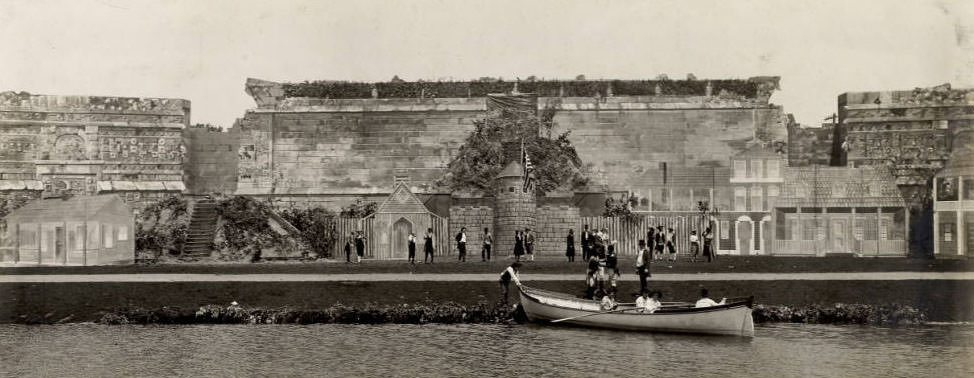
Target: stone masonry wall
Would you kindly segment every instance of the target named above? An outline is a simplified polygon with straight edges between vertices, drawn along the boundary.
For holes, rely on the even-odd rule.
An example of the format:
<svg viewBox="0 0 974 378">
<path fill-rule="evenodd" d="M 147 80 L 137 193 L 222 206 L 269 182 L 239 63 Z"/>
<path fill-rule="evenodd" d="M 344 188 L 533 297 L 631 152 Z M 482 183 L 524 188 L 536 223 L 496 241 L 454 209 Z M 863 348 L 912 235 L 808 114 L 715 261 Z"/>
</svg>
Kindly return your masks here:
<svg viewBox="0 0 974 378">
<path fill-rule="evenodd" d="M 536 235 L 536 253 L 548 256 L 564 256 L 567 248 L 566 238 L 569 229 L 575 229 L 575 241 L 576 257 L 581 258 L 580 239 L 580 215 L 579 208 L 566 205 L 558 206 L 542 206 L 537 209 L 536 215 L 537 219 L 536 224 L 537 228 Z"/>
<path fill-rule="evenodd" d="M 231 194 L 236 190 L 240 143 L 237 129 L 233 129 L 229 132 L 212 131 L 200 128 L 188 128 L 183 131 L 183 142 L 187 149 L 187 155 L 183 165 L 185 175 L 184 180 L 188 192 L 194 194 L 203 194 L 213 192 Z"/>
<path fill-rule="evenodd" d="M 461 227 L 466 227 L 467 239 L 467 247 L 468 259 L 474 261 L 480 254 L 482 248 L 483 230 L 485 227 L 490 228 L 496 241 L 496 230 L 493 229 L 494 213 L 493 208 L 485 206 L 451 206 L 449 224 L 451 236 L 450 237 L 451 242 L 455 243 L 455 236 L 459 231 Z M 496 255 L 496 251 L 492 256 Z"/>
<path fill-rule="evenodd" d="M 498 251 L 498 255 L 513 254 L 515 230 L 523 230 L 527 228 L 535 228 L 536 201 L 533 194 L 525 193 L 521 190 L 522 181 L 521 177 L 498 179 L 498 184 L 501 189 L 508 189 L 512 188 L 515 190 L 499 190 L 496 195 L 494 208 L 495 250 Z"/>
</svg>

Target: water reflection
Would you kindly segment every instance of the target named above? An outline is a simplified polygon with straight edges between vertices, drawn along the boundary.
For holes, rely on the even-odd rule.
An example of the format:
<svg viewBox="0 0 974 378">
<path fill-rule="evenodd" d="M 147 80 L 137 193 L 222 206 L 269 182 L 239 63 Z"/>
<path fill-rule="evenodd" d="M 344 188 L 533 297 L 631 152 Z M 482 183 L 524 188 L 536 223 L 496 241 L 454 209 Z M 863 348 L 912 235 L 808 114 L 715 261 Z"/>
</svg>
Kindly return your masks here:
<svg viewBox="0 0 974 378">
<path fill-rule="evenodd" d="M 0 374 L 12 376 L 171 376 L 184 377 L 217 376 L 553 376 L 716 376 L 832 377 L 845 376 L 974 376 L 974 326 L 935 326 L 911 328 L 778 324 L 759 327 L 755 338 L 634 333 L 564 327 L 488 325 L 285 325 L 103 326 L 89 323 L 51 326 L 0 325 Z"/>
</svg>

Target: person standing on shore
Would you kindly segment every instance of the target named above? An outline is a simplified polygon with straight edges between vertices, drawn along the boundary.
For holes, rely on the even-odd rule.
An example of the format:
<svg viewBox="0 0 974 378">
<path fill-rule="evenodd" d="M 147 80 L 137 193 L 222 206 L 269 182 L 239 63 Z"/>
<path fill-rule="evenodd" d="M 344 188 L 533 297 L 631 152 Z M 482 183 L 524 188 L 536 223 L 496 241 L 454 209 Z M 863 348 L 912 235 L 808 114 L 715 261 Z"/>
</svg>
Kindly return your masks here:
<svg viewBox="0 0 974 378">
<path fill-rule="evenodd" d="M 351 258 L 352 242 L 355 238 L 355 234 L 351 233 L 346 241 L 344 248 L 346 259 L 346 263 L 351 263 Z"/>
<path fill-rule="evenodd" d="M 637 256 L 636 265 L 636 269 L 640 282 L 641 292 L 646 292 L 647 288 L 647 278 L 650 277 L 650 264 L 652 259 L 652 255 L 646 244 L 645 240 L 639 240 L 638 244 L 639 248 L 639 252 Z"/>
<path fill-rule="evenodd" d="M 621 272 L 618 266 L 618 258 L 615 249 L 617 242 L 616 240 L 612 240 L 608 248 L 608 251 L 606 257 L 606 268 L 610 275 L 609 279 L 610 287 L 610 291 L 613 296 L 617 293 L 618 281 L 621 277 Z"/>
<path fill-rule="evenodd" d="M 599 267 L 599 262 L 597 258 L 593 253 L 589 257 L 586 278 L 586 290 L 585 299 L 593 299 L 596 291 L 597 285 L 597 278 Z"/>
<path fill-rule="evenodd" d="M 361 230 L 357 232 L 355 240 L 355 245 L 357 257 L 357 263 L 361 263 L 362 259 L 364 255 L 365 243 L 365 238 Z"/>
<path fill-rule="evenodd" d="M 516 285 L 521 286 L 518 275 L 518 270 L 521 265 L 519 262 L 514 262 L 501 273 L 499 283 L 501 288 L 503 300 L 504 304 L 508 303 L 509 287 L 510 282 L 514 281 Z"/>
<path fill-rule="evenodd" d="M 520 230 L 515 230 L 515 238 L 514 251 L 515 261 L 518 262 L 520 261 L 520 257 L 524 254 L 524 239 L 522 234 Z"/>
<path fill-rule="evenodd" d="M 525 237 L 524 236 L 525 241 L 524 241 L 526 253 L 530 256 L 530 261 L 534 261 L 535 256 L 534 255 L 534 247 L 535 237 L 533 232 L 530 228 L 526 228 Z"/>
<path fill-rule="evenodd" d="M 424 238 L 424 263 L 427 263 L 427 258 L 429 263 L 433 263 L 434 257 L 434 249 L 435 247 L 434 242 L 433 229 L 429 227 Z"/>
<path fill-rule="evenodd" d="M 592 239 L 593 235 L 589 229 L 589 225 L 585 224 L 582 231 L 581 240 L 581 245 L 583 256 L 582 256 L 584 261 L 588 260 L 591 254 L 591 247 Z"/>
<path fill-rule="evenodd" d="M 575 253 L 574 236 L 573 229 L 568 229 L 568 235 L 566 239 L 567 244 L 566 249 L 566 255 L 569 262 L 574 262 Z"/>
<path fill-rule="evenodd" d="M 651 226 L 648 228 L 646 242 L 646 246 L 651 254 L 655 259 L 655 228 Z"/>
<path fill-rule="evenodd" d="M 696 230 L 691 230 L 689 237 L 689 241 L 692 258 L 692 262 L 696 262 L 700 252 L 699 239 L 696 233 Z"/>
<path fill-rule="evenodd" d="M 466 239 L 465 227 L 461 227 L 460 231 L 458 233 L 455 238 L 457 243 L 458 255 L 458 261 L 465 262 L 467 237 Z"/>
<path fill-rule="evenodd" d="M 489 228 L 484 228 L 482 251 L 482 261 L 487 262 L 485 261 L 490 261 L 491 257 L 492 239 L 492 235 L 489 231 Z"/>
<path fill-rule="evenodd" d="M 714 237 L 710 227 L 707 227 L 703 234 L 704 244 L 703 253 L 708 263 L 712 262 L 714 253 L 713 248 L 713 239 Z"/>
<path fill-rule="evenodd" d="M 408 238 L 408 260 L 410 264 L 415 264 L 416 242 L 416 238 L 414 233 L 410 232 Z"/>
<path fill-rule="evenodd" d="M 658 225 L 655 235 L 656 235 L 655 244 L 655 249 L 656 257 L 659 261 L 664 259 L 665 239 L 665 233 L 662 225 Z"/>
<path fill-rule="evenodd" d="M 667 240 L 665 245 L 669 253 L 669 261 L 675 262 L 677 259 L 677 251 L 675 247 L 675 233 L 673 228 L 668 228 L 665 239 Z"/>
</svg>

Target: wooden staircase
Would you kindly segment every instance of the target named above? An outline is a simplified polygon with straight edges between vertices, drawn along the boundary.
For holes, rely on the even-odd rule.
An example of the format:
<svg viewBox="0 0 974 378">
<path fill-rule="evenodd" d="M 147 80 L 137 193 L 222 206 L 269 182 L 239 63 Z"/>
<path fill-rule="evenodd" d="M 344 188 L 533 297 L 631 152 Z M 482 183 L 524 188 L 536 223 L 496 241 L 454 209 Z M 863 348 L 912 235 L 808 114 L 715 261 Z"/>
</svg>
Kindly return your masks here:
<svg viewBox="0 0 974 378">
<path fill-rule="evenodd" d="M 187 239 L 183 247 L 181 256 L 194 258 L 209 257 L 212 251 L 212 244 L 214 239 L 216 228 L 218 215 L 216 209 L 217 203 L 212 200 L 202 200 L 195 203 L 191 216 L 190 223 L 187 230 Z"/>
</svg>

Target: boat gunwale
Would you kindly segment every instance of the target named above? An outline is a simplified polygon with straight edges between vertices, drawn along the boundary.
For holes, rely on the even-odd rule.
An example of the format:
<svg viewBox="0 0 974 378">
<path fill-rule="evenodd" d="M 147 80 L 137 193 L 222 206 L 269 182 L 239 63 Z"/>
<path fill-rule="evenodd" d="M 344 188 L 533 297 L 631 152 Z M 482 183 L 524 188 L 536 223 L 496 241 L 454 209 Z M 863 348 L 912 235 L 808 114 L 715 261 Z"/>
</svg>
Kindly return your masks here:
<svg viewBox="0 0 974 378">
<path fill-rule="evenodd" d="M 661 309 L 651 313 L 641 312 L 625 312 L 631 309 L 627 308 L 618 311 L 608 310 L 599 310 L 597 311 L 556 305 L 543 302 L 527 291 L 536 290 L 545 291 L 545 290 L 532 288 L 521 285 L 518 290 L 526 297 L 532 301 L 540 305 L 572 311 L 576 311 L 593 314 L 609 313 L 619 315 L 634 315 L 638 316 L 653 315 L 673 315 L 692 314 L 719 311 L 724 311 L 744 307 L 752 308 L 753 304 L 753 296 L 746 299 L 725 304 L 706 307 L 691 307 L 667 309 Z M 638 309 L 633 305 L 631 310 Z M 568 294 L 556 293 L 565 296 Z M 560 298 L 564 300 L 569 298 Z M 577 300 L 577 298 L 570 298 L 572 299 Z"/>
</svg>

